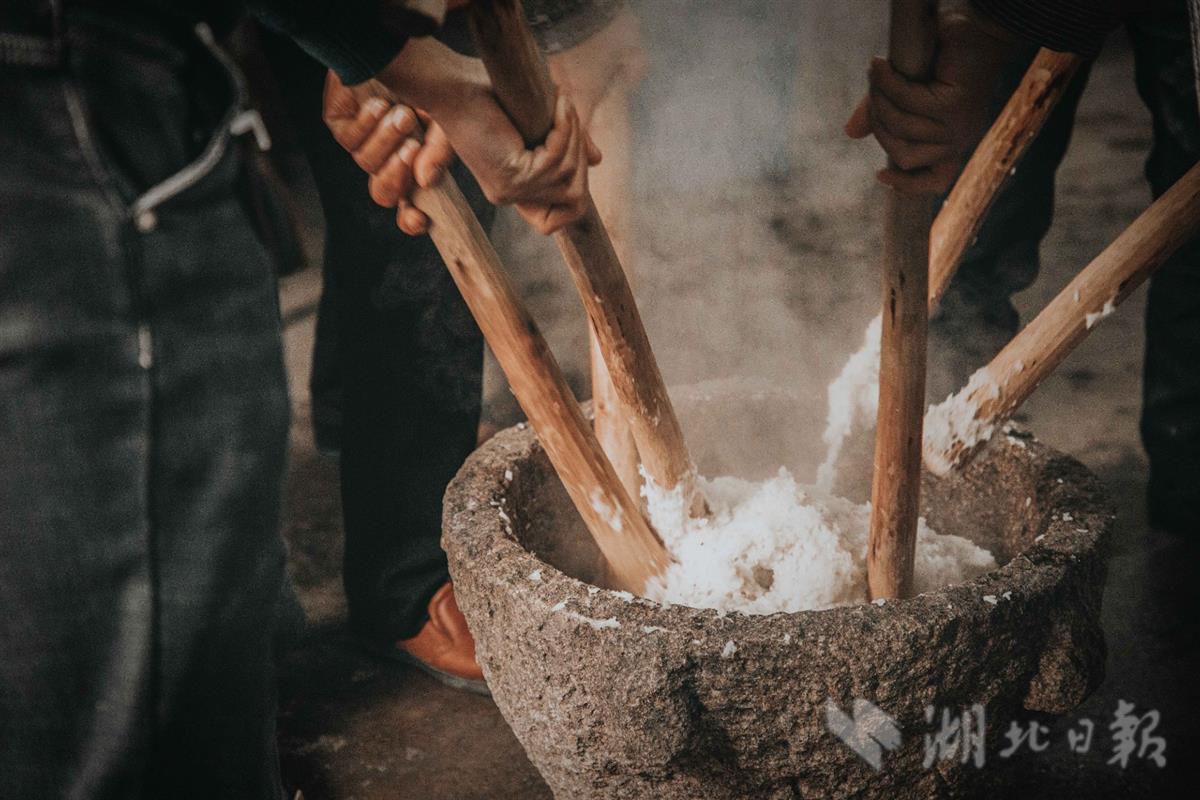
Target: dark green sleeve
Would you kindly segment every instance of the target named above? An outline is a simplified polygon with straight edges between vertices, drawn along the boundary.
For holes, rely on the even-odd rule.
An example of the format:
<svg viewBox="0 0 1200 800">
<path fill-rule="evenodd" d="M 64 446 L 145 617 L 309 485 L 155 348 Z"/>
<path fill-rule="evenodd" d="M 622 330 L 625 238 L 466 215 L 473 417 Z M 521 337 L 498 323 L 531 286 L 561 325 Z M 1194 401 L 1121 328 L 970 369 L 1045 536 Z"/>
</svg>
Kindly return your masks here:
<svg viewBox="0 0 1200 800">
<path fill-rule="evenodd" d="M 315 58 L 336 72 L 345 84 L 356 84 L 371 78 L 392 60 L 410 37 L 431 34 L 437 27 L 437 21 L 425 15 L 379 0 L 251 0 L 246 6 L 266 24 L 294 40 Z"/>
</svg>

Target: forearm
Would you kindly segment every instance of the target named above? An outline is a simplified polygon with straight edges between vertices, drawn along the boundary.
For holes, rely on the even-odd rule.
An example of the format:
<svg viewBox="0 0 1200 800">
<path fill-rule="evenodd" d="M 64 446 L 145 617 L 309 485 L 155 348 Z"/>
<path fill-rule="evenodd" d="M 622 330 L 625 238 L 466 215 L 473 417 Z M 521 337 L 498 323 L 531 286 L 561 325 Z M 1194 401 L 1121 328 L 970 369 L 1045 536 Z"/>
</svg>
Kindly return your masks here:
<svg viewBox="0 0 1200 800">
<path fill-rule="evenodd" d="M 426 111 L 435 119 L 442 121 L 452 117 L 466 105 L 469 97 L 482 91 L 490 93 L 490 81 L 481 61 L 460 54 L 433 38 L 423 37 L 410 39 L 396 56 L 378 72 L 375 79 L 392 93 L 397 101 Z"/>
</svg>

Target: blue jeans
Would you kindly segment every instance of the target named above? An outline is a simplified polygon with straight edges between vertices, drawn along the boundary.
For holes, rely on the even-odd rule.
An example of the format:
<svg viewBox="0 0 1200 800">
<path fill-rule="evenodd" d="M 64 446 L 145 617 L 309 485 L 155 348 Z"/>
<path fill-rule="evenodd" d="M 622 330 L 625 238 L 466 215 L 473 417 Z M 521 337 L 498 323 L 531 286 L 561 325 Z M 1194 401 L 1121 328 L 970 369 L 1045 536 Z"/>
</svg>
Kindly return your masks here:
<svg viewBox="0 0 1200 800">
<path fill-rule="evenodd" d="M 282 794 L 274 743 L 274 643 L 284 579 L 284 547 L 278 532 L 280 489 L 285 467 L 288 414 L 274 277 L 233 190 L 240 169 L 237 148 L 222 132 L 237 94 L 230 74 L 199 42 L 185 47 L 149 31 L 121 31 L 85 21 L 69 24 L 68 61 L 56 70 L 0 66 L 0 372 L 0 795 L 17 798 L 279 798 Z"/>
</svg>

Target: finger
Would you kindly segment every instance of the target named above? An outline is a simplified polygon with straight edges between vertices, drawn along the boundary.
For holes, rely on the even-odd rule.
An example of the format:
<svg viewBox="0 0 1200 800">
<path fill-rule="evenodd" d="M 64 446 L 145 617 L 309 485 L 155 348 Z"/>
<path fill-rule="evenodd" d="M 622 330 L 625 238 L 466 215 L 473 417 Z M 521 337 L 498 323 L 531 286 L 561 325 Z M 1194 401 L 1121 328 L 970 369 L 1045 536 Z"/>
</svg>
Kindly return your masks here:
<svg viewBox="0 0 1200 800">
<path fill-rule="evenodd" d="M 579 219 L 583 213 L 582 209 L 573 206 L 557 204 L 549 207 L 543 219 L 542 227 L 548 235 L 556 232 Z"/>
<path fill-rule="evenodd" d="M 332 117 L 327 123 L 336 141 L 344 148 L 352 153 L 361 147 L 368 137 L 375 129 L 391 105 L 387 100 L 377 97 L 372 97 L 365 100 L 352 117 Z"/>
<path fill-rule="evenodd" d="M 888 132 L 877 127 L 874 134 L 877 139 L 895 166 L 904 171 L 911 171 L 930 168 L 943 162 L 954 160 L 956 151 L 951 145 L 913 142 L 893 136 Z"/>
<path fill-rule="evenodd" d="M 591 135 L 585 132 L 587 162 L 590 167 L 594 167 L 602 163 L 603 155 L 600 149 L 591 136 Z"/>
<path fill-rule="evenodd" d="M 396 105 L 388 112 L 360 146 L 351 153 L 360 168 L 369 173 L 374 173 L 384 165 L 414 131 L 417 124 L 416 115 L 404 105 Z"/>
<path fill-rule="evenodd" d="M 548 172 L 547 177 L 551 184 L 558 187 L 562 187 L 570 185 L 580 171 L 586 172 L 586 133 L 581 120 L 572 106 L 568 114 L 568 123 L 571 127 L 571 133 L 568 139 L 567 149 L 562 159 L 556 167 Z"/>
<path fill-rule="evenodd" d="M 881 170 L 877 175 L 879 181 L 903 194 L 914 195 L 945 194 L 951 188 L 958 172 L 954 164 L 941 164 L 934 168 L 909 172 L 902 172 L 892 169 Z"/>
<path fill-rule="evenodd" d="M 411 236 L 419 236 L 428 233 L 429 221 L 427 216 L 409 202 L 403 201 L 397 209 L 397 226 L 405 233 Z"/>
<path fill-rule="evenodd" d="M 863 139 L 871 133 L 869 114 L 870 95 L 868 94 L 861 99 L 849 118 L 844 127 L 845 134 L 852 139 Z"/>
<path fill-rule="evenodd" d="M 522 202 L 533 202 L 553 205 L 565 201 L 580 172 L 586 172 L 586 136 L 573 109 L 569 104 L 565 107 L 565 117 L 559 119 L 555 129 L 562 128 L 566 136 L 562 153 L 535 150 L 520 195 Z"/>
<path fill-rule="evenodd" d="M 565 203 L 581 216 L 586 208 L 588 197 L 588 180 L 589 174 L 587 160 L 588 137 L 583 132 L 578 141 L 578 150 L 575 157 L 578 167 L 565 194 Z"/>
<path fill-rule="evenodd" d="M 872 60 L 868 75 L 869 83 L 874 90 L 884 95 L 896 106 L 905 112 L 931 118 L 937 120 L 946 110 L 940 96 L 933 91 L 932 84 L 909 80 L 896 71 L 886 59 L 876 57 Z"/>
<path fill-rule="evenodd" d="M 554 213 L 554 207 L 546 204 L 530 203 L 516 203 L 515 207 L 518 213 L 534 230 L 543 235 L 550 235 L 567 223 L 558 223 Z"/>
<path fill-rule="evenodd" d="M 560 93 L 555 106 L 554 126 L 547 136 L 543 144 L 533 150 L 529 176 L 535 182 L 562 163 L 572 147 L 576 128 L 570 102 L 565 94 Z"/>
<path fill-rule="evenodd" d="M 435 186 L 440 181 L 454 159 L 454 151 L 444 130 L 440 126 L 433 124 L 427 128 L 424 143 L 416 155 L 413 164 L 413 171 L 418 185 L 425 187 Z"/>
<path fill-rule="evenodd" d="M 944 124 L 931 118 L 903 111 L 890 99 L 882 93 L 872 94 L 869 110 L 871 128 L 876 131 L 881 127 L 894 136 L 916 142 L 947 143 L 953 139 Z"/>
<path fill-rule="evenodd" d="M 411 141 L 414 147 L 419 147 L 411 138 L 388 159 L 384 167 L 371 177 L 368 183 L 369 195 L 378 205 L 389 208 L 396 207 L 401 200 L 407 198 L 413 188 L 412 152 L 406 149 Z"/>
</svg>

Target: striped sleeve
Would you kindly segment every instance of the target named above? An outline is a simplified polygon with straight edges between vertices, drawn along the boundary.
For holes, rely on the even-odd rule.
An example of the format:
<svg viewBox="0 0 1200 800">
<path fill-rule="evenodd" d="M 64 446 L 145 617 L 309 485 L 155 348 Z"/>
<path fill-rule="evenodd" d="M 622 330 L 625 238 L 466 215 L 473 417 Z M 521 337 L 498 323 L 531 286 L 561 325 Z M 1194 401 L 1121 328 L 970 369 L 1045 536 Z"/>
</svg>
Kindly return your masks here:
<svg viewBox="0 0 1200 800">
<path fill-rule="evenodd" d="M 1042 47 L 1058 51 L 1075 53 L 1087 57 L 1096 56 L 1108 34 L 1117 23 L 1124 4 L 1118 0 L 971 0 L 976 9 L 1013 33 Z"/>
</svg>

